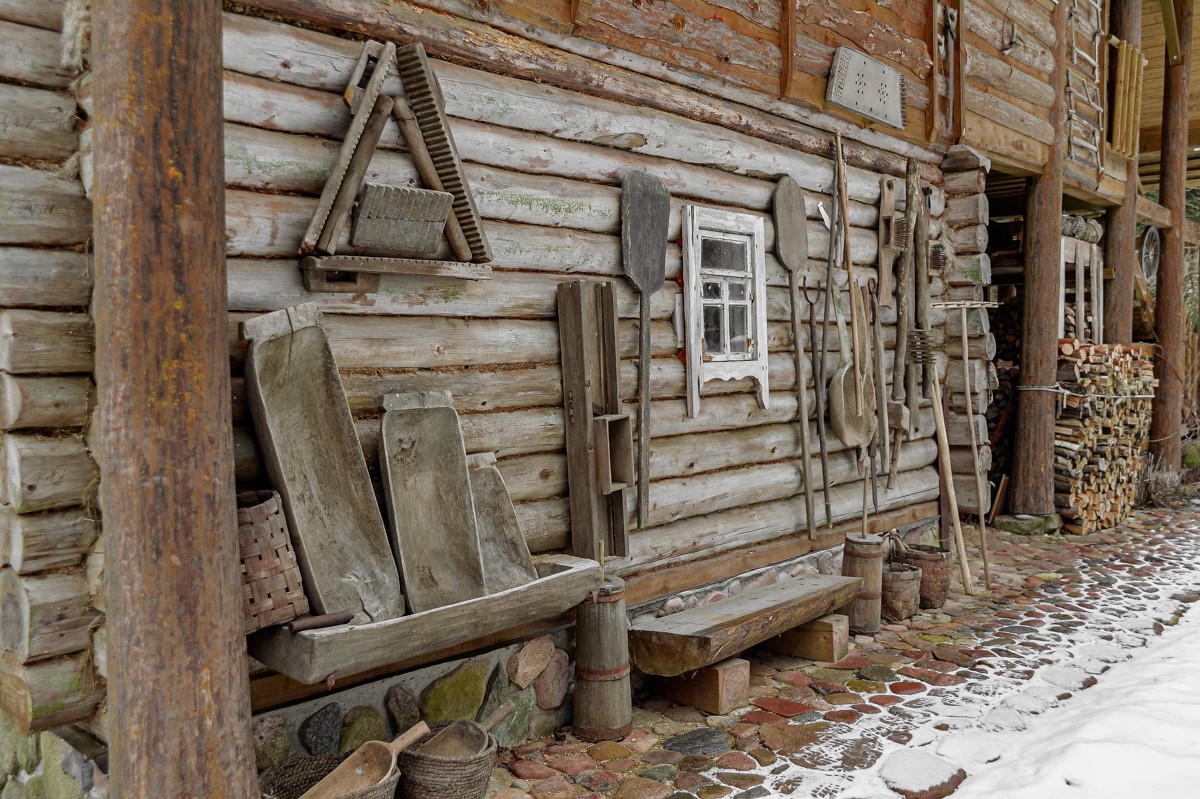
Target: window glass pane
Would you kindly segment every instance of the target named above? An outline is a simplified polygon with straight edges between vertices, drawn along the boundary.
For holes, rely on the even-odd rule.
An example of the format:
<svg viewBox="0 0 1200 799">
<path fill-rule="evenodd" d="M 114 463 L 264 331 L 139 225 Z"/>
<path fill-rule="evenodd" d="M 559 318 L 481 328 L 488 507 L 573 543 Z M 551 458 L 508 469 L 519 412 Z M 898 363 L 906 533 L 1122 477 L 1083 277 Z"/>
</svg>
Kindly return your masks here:
<svg viewBox="0 0 1200 799">
<path fill-rule="evenodd" d="M 745 305 L 729 305 L 730 353 L 749 353 L 749 323 L 748 318 L 749 307 Z"/>
<path fill-rule="evenodd" d="M 713 281 L 705 281 L 703 284 L 703 299 L 710 300 L 718 300 L 722 298 L 722 283 Z"/>
<path fill-rule="evenodd" d="M 719 356 L 725 353 L 722 323 L 722 307 L 718 305 L 705 305 L 703 309 L 704 333 L 705 352 L 710 355 Z"/>
<path fill-rule="evenodd" d="M 728 282 L 729 295 L 729 299 L 736 301 L 744 301 L 748 299 L 748 284 L 743 282 L 733 281 Z"/>
<path fill-rule="evenodd" d="M 747 272 L 749 268 L 748 259 L 748 250 L 745 242 L 710 238 L 701 238 L 701 259 L 702 269 L 707 270 L 711 269 L 741 272 Z"/>
</svg>

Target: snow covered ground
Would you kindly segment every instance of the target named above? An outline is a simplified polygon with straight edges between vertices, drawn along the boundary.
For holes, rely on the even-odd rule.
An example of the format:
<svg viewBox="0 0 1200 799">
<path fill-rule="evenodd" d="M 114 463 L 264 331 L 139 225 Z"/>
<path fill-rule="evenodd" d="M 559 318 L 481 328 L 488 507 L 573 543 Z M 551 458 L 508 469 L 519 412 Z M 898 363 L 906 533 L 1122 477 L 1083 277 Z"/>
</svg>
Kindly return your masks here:
<svg viewBox="0 0 1200 799">
<path fill-rule="evenodd" d="M 938 753 L 961 765 L 971 775 L 954 795 L 955 799 L 1059 799 L 1127 799 L 1150 796 L 1160 799 L 1183 799 L 1200 796 L 1200 658 L 1200 614 L 1192 612 L 1130 660 L 1117 665 L 1103 675 L 1098 684 L 1072 702 L 1029 721 L 1027 730 L 970 734 L 946 739 L 938 745 Z"/>
</svg>

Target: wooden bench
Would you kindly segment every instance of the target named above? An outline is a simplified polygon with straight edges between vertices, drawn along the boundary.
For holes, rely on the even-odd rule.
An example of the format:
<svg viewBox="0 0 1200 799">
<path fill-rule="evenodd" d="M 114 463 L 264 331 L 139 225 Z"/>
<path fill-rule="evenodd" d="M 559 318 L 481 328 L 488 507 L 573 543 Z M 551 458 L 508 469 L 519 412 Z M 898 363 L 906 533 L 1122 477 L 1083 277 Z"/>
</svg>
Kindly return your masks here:
<svg viewBox="0 0 1200 799">
<path fill-rule="evenodd" d="M 849 604 L 860 593 L 862 581 L 856 577 L 816 575 L 785 580 L 772 585 L 746 591 L 736 596 L 635 625 L 630 634 L 630 653 L 635 666 L 649 674 L 671 677 L 712 665 Z"/>
</svg>

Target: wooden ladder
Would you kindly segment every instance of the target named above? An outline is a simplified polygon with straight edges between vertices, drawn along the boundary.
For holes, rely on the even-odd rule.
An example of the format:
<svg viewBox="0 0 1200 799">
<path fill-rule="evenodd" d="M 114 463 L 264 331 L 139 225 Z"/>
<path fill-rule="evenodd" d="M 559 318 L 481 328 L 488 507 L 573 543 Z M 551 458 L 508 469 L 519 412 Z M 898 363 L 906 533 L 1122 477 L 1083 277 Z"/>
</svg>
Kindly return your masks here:
<svg viewBox="0 0 1200 799">
<path fill-rule="evenodd" d="M 1101 90 L 1104 73 L 1102 62 L 1102 29 L 1103 13 L 1102 0 L 1071 0 L 1068 16 L 1068 35 L 1072 67 L 1067 70 L 1068 134 L 1068 157 L 1095 169 L 1099 174 L 1104 170 L 1103 151 L 1105 135 L 1105 111 Z M 1086 45 L 1080 46 L 1081 35 L 1087 41 Z M 1085 111 L 1089 107 L 1094 114 L 1094 119 Z"/>
</svg>

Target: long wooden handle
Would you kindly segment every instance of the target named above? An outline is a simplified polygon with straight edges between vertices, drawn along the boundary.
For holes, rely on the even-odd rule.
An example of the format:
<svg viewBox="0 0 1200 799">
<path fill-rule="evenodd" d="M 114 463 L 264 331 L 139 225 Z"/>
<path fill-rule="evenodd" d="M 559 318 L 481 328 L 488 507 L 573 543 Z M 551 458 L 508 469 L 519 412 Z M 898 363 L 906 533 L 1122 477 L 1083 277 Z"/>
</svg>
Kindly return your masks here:
<svg viewBox="0 0 1200 799">
<path fill-rule="evenodd" d="M 941 389 L 936 364 L 929 364 L 927 372 L 931 378 L 930 382 L 934 416 L 939 454 L 939 462 L 945 486 L 957 553 L 965 592 L 969 595 L 974 593 L 959 516 L 958 505 L 951 468 L 950 451 L 942 402 Z"/>
<path fill-rule="evenodd" d="M 335 196 L 324 226 L 316 244 L 316 252 L 334 254 L 343 228 L 353 206 L 375 150 L 394 105 L 393 98 L 381 94 L 376 100 Z"/>
<path fill-rule="evenodd" d="M 972 462 L 976 483 L 981 549 L 984 571 L 985 588 L 991 590 L 990 564 L 987 547 L 987 525 L 984 507 L 985 482 L 980 465 L 980 451 L 975 429 L 972 394 L 970 380 L 967 325 L 968 319 L 966 307 L 960 307 L 962 359 L 967 424 L 970 431 L 972 454 Z"/>
<path fill-rule="evenodd" d="M 802 322 L 800 310 L 800 295 L 799 276 L 796 270 L 791 270 L 790 277 L 792 327 L 799 428 L 805 496 L 806 518 L 806 528 L 810 540 L 815 539 L 814 498 L 812 483 L 808 429 L 807 381 L 804 368 L 804 359 L 802 335 Z"/>
<path fill-rule="evenodd" d="M 391 743 L 387 744 L 389 750 L 395 755 L 408 748 L 430 732 L 428 725 L 422 720 L 394 739 Z"/>
<path fill-rule="evenodd" d="M 425 144 L 424 138 L 414 114 L 406 101 L 402 98 L 394 98 L 393 115 L 405 140 L 419 175 L 426 188 L 444 192 L 443 184 Z M 455 214 L 452 210 L 447 219 L 445 231 L 447 239 L 457 259 L 463 262 L 470 262 L 474 259 L 472 252 Z"/>
<path fill-rule="evenodd" d="M 651 325 L 650 292 L 643 292 L 640 299 L 639 362 L 638 462 L 638 526 L 643 529 L 648 523 L 649 509 L 650 414 L 651 410 L 650 383 L 649 371 L 651 351 Z"/>
</svg>

